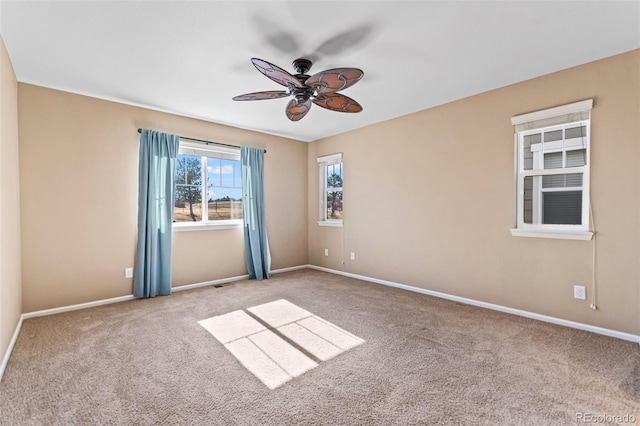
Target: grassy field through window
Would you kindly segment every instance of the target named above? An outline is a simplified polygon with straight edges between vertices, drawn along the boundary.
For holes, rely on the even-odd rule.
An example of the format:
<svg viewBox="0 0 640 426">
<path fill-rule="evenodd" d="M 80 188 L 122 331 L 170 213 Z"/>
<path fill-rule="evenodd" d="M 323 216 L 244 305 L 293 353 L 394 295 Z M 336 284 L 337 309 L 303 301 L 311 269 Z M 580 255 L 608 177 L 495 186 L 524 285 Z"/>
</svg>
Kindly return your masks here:
<svg viewBox="0 0 640 426">
<path fill-rule="evenodd" d="M 208 220 L 212 221 L 221 220 L 242 219 L 243 216 L 242 201 L 238 200 L 220 200 L 208 202 Z M 190 206 L 189 204 L 177 202 L 174 208 L 174 222 L 192 222 L 202 220 L 202 203 L 195 203 Z"/>
</svg>

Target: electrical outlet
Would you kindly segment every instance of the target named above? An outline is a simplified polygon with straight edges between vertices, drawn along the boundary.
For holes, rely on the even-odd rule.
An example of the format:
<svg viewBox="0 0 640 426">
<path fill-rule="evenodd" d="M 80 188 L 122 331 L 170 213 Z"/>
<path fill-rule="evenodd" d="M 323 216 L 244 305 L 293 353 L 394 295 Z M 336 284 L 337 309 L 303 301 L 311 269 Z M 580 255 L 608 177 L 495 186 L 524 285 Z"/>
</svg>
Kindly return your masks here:
<svg viewBox="0 0 640 426">
<path fill-rule="evenodd" d="M 586 298 L 586 289 L 584 286 L 580 286 L 574 285 L 574 298 L 577 299 L 585 300 Z"/>
<path fill-rule="evenodd" d="M 355 260 L 355 252 L 351 252 L 350 254 L 350 258 L 352 261 Z"/>
<path fill-rule="evenodd" d="M 328 248 L 325 248 L 324 251 L 324 256 L 329 256 L 329 252 Z"/>
<path fill-rule="evenodd" d="M 125 271 L 125 278 L 132 278 L 133 276 L 133 268 L 126 268 Z"/>
</svg>

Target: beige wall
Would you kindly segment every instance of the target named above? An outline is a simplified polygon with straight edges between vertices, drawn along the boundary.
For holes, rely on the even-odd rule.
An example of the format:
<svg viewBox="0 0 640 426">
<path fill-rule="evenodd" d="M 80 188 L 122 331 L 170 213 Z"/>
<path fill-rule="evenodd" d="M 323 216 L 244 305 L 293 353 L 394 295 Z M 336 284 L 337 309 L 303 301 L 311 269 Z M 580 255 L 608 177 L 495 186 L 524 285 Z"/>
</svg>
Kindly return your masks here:
<svg viewBox="0 0 640 426">
<path fill-rule="evenodd" d="M 23 311 L 27 312 L 132 294 L 132 279 L 124 279 L 124 268 L 133 266 L 137 226 L 138 128 L 148 128 L 191 137 L 265 148 L 265 182 L 267 225 L 274 269 L 306 264 L 307 144 L 300 142 L 173 115 L 20 83 L 19 90 L 20 166 L 22 221 Z M 242 229 L 174 232 L 173 285 L 178 286 L 246 274 Z"/>
<path fill-rule="evenodd" d="M 312 143 L 309 148 L 309 262 L 313 264 L 625 332 L 640 334 L 640 50 L 573 68 Z M 590 309 L 593 242 L 512 237 L 509 232 L 514 220 L 514 163 L 512 116 L 593 97 L 591 171 L 593 211 L 597 228 L 597 312 Z M 344 229 L 317 226 L 318 178 L 316 156 L 344 152 Z M 588 301 L 573 300 L 573 285 L 587 285 Z M 341 254 L 341 238 L 344 238 L 344 265 Z M 356 252 L 356 261 L 349 260 L 350 251 Z M 329 248 L 330 257 L 323 256 L 323 248 Z"/>
<path fill-rule="evenodd" d="M 640 266 L 640 104 L 640 50 L 517 84 L 309 144 L 24 84 L 18 84 L 21 212 L 17 205 L 10 213 L 15 224 L 22 215 L 22 275 L 24 312 L 131 294 L 131 279 L 124 279 L 124 268 L 132 266 L 136 239 L 138 126 L 191 136 L 268 149 L 265 165 L 267 220 L 274 269 L 309 263 L 640 335 Z M 592 202 L 598 233 L 598 311 L 589 310 L 592 242 L 521 238 L 512 237 L 508 230 L 513 224 L 513 130 L 510 123 L 511 116 L 593 97 L 594 101 L 592 132 Z M 241 229 L 174 233 L 174 286 L 178 286 L 246 274 Z M 316 226 L 318 178 L 315 157 L 343 151 L 345 166 L 345 227 L 323 228 Z M 2 166 L 8 162 L 17 174 L 16 161 L 4 161 L 5 141 L 17 141 L 17 130 L 5 138 L 5 103 L 12 103 L 5 90 L 6 54 L 3 50 Z M 573 284 L 587 285 L 589 301 L 572 299 Z M 2 302 L 3 334 L 7 295 L 3 268 Z M 5 171 L 3 167 L 2 223 L 5 230 Z M 14 269 L 13 282 L 20 282 L 20 269 Z M 14 300 L 21 286 L 10 286 Z M 356 252 L 356 261 L 348 260 L 350 251 Z M 325 258 L 322 249 L 329 248 L 330 256 Z M 15 182 L 7 194 L 19 188 Z"/>
<path fill-rule="evenodd" d="M 20 210 L 18 155 L 18 108 L 17 81 L 2 38 L 0 38 L 0 217 L 0 358 L 4 356 L 17 325 L 22 311 L 21 304 L 22 298 L 21 271 Z"/>
</svg>

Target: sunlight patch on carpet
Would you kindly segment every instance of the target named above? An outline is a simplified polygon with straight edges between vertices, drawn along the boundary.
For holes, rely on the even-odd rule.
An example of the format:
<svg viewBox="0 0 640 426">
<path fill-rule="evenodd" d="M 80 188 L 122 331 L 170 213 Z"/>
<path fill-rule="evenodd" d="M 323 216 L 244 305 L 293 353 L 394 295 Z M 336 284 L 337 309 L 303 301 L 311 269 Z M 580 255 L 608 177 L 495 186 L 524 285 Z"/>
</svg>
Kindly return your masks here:
<svg viewBox="0 0 640 426">
<path fill-rule="evenodd" d="M 363 343 L 364 340 L 305 310 L 281 298 L 276 301 L 248 308 L 247 312 L 240 310 L 206 319 L 198 322 L 234 355 L 238 361 L 270 389 L 275 389 L 290 380 L 318 366 L 313 357 L 320 361 L 328 360 Z"/>
</svg>

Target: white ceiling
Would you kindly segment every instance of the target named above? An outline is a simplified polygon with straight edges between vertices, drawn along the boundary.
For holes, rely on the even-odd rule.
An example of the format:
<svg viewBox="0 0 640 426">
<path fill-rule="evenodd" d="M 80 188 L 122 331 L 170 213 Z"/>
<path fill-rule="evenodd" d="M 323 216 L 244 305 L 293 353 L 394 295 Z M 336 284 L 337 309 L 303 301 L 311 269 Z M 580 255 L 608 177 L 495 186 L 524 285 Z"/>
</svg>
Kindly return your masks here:
<svg viewBox="0 0 640 426">
<path fill-rule="evenodd" d="M 45 1 L 1 1 L 0 6 L 0 29 L 19 81 L 155 109 L 309 142 L 329 136 L 640 47 L 640 1 L 448 1 L 109 1 Z M 235 103 L 231 97 L 248 92 L 284 89 L 258 72 L 249 61 L 256 56 L 292 72 L 291 61 L 301 56 L 315 60 L 309 74 L 334 67 L 358 67 L 365 71 L 364 79 L 342 93 L 359 101 L 365 109 L 359 114 L 338 113 L 314 106 L 300 122 L 289 122 L 284 113 L 287 99 Z"/>
</svg>

